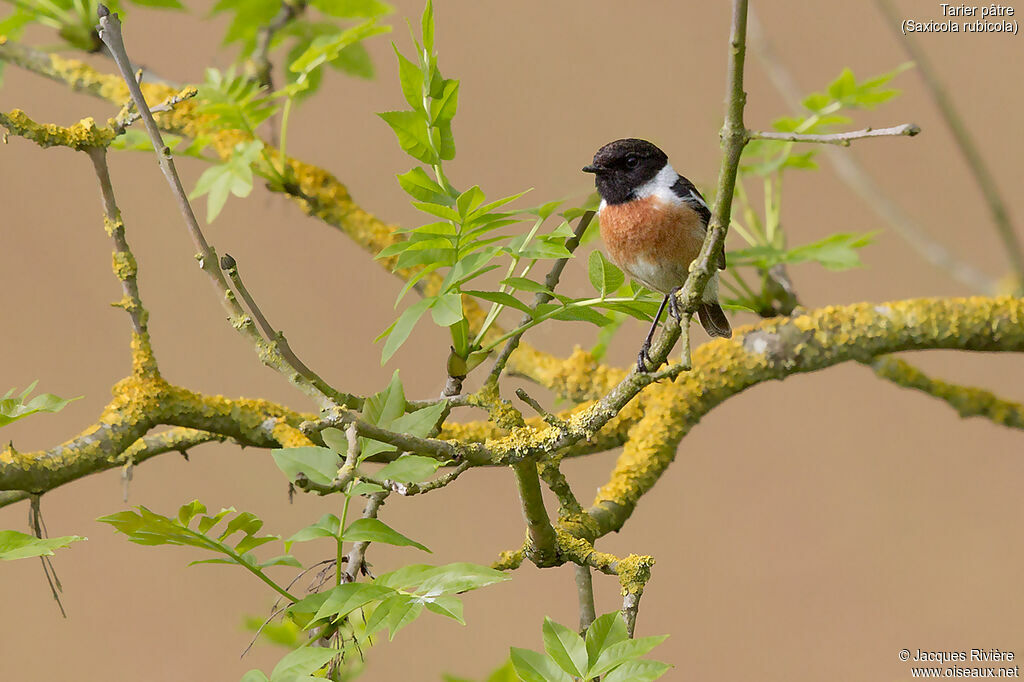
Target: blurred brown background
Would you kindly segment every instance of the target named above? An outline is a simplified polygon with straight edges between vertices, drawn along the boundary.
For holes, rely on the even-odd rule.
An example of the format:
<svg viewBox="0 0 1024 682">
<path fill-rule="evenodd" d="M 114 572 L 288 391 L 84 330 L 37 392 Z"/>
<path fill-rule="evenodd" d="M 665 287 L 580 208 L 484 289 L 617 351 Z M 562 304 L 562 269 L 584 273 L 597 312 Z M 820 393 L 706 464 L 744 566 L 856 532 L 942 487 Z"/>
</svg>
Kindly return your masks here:
<svg viewBox="0 0 1024 682">
<path fill-rule="evenodd" d="M 961 420 L 944 404 L 880 381 L 859 365 L 757 387 L 716 409 L 682 442 L 678 459 L 620 534 L 599 543 L 607 551 L 650 553 L 659 561 L 641 604 L 638 634 L 672 634 L 655 656 L 677 666 L 666 679 L 909 680 L 899 649 L 956 650 L 997 647 L 1024 655 L 1020 598 L 1022 435 L 981 420 Z M 705 188 L 716 178 L 729 3 L 484 2 L 437 0 L 438 46 L 443 73 L 462 79 L 453 179 L 497 196 L 533 186 L 532 203 L 588 191 L 590 179 L 578 171 L 600 144 L 621 136 L 644 136 L 662 145 L 678 170 Z M 251 667 L 270 669 L 282 651 L 262 644 L 238 661 L 250 635 L 240 628 L 243 614 L 266 613 L 273 596 L 253 577 L 228 567 L 185 567 L 198 551 L 134 546 L 93 519 L 122 509 L 120 472 L 112 471 L 71 484 L 43 498 L 50 534 L 90 536 L 55 558 L 69 619 L 61 620 L 35 559 L 0 565 L 0 676 L 9 680 L 236 680 Z M 0 269 L 5 283 L 0 328 L 0 391 L 39 379 L 42 390 L 83 398 L 58 415 L 37 416 L 2 431 L 21 450 L 52 447 L 93 421 L 128 365 L 126 315 L 107 304 L 118 297 L 93 172 L 84 154 L 41 149 L 14 137 L 0 149 Z M 428 325 L 384 368 L 372 338 L 393 319 L 392 302 L 401 285 L 335 230 L 303 216 L 290 202 L 257 188 L 248 201 L 232 199 L 207 234 L 218 249 L 236 256 L 256 297 L 306 361 L 347 391 L 372 393 L 399 367 L 410 396 L 429 397 L 441 388 L 445 336 Z M 169 380 L 207 393 L 267 397 L 305 410 L 312 406 L 259 361 L 231 327 L 192 259 L 192 249 L 166 186 L 151 156 L 124 153 L 112 158 L 113 177 L 135 255 L 161 368 Z M 868 140 L 848 150 L 936 237 L 969 262 L 998 275 L 1006 265 L 979 194 L 913 70 L 896 80 L 904 95 L 877 111 L 857 115 L 857 127 L 916 121 L 925 131 L 916 139 Z M 571 624 L 577 619 L 571 568 L 540 571 L 525 566 L 507 583 L 466 596 L 467 628 L 429 614 L 371 653 L 366 680 L 437 680 L 442 670 L 480 678 L 505 658 L 509 645 L 539 648 L 543 616 Z M 374 112 L 403 107 L 387 37 L 369 41 L 380 74 L 372 83 L 328 73 L 322 94 L 294 113 L 288 152 L 336 172 L 364 207 L 405 226 L 419 220 L 392 176 L 411 166 Z M 840 231 L 885 230 L 863 254 L 867 268 L 835 275 L 810 265 L 792 270 L 807 305 L 971 293 L 922 261 L 824 166 L 823 171 L 787 175 L 782 215 L 794 245 Z M 943 75 L 1020 224 L 1024 38 L 1001 34 L 924 34 L 918 38 Z M 254 511 L 285 537 L 338 504 L 301 495 L 289 506 L 284 481 L 266 452 L 226 445 L 197 448 L 189 464 L 171 453 L 136 468 L 128 502 L 168 513 L 189 499 Z M 805 91 L 820 89 L 848 65 L 861 77 L 889 70 L 906 58 L 871 3 L 787 2 L 755 3 L 767 33 Z M 488 561 L 522 541 L 523 528 L 509 471 L 473 471 L 452 487 L 418 499 L 388 499 L 385 520 L 435 550 L 427 562 Z M 189 14 L 132 10 L 125 28 L 132 58 L 177 81 L 199 81 L 204 65 L 228 66 L 233 53 L 217 49 L 226 21 L 197 22 L 206 5 Z M 116 109 L 8 66 L 0 109 L 22 108 L 38 120 L 71 123 L 88 114 L 106 120 Z M 1019 399 L 1024 376 L 1019 357 L 935 352 L 913 358 L 946 379 L 979 384 Z M 749 59 L 747 124 L 761 129 L 787 110 L 755 58 Z M 556 323 L 531 333 L 533 343 L 560 354 L 594 341 L 591 328 Z M 604 481 L 616 454 L 610 452 L 564 466 L 582 499 Z M 374 547 L 369 557 L 379 572 L 425 557 L 414 550 Z M 610 351 L 617 364 L 629 364 L 644 330 L 630 323 Z M 398 0 L 393 40 L 409 45 L 402 17 L 419 18 L 420 0 Z M 614 580 L 596 576 L 599 613 L 620 605 Z M 901 14 L 924 20 L 941 18 L 938 2 L 901 2 Z M 0 510 L 0 528 L 25 529 L 25 503 Z M 565 283 L 569 292 L 586 290 L 581 264 L 574 264 Z M 187 160 L 180 164 L 190 188 L 203 167 Z M 303 559 L 321 559 L 315 547 L 304 547 Z"/>
</svg>

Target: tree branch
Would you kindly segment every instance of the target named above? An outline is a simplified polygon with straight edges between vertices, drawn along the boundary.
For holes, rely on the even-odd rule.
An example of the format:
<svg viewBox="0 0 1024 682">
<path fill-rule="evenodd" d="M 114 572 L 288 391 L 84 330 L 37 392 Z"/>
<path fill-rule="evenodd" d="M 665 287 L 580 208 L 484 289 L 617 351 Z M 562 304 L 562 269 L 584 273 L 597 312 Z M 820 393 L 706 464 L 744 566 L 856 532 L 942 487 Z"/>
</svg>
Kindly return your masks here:
<svg viewBox="0 0 1024 682">
<path fill-rule="evenodd" d="M 98 6 L 99 22 L 99 36 L 109 50 L 120 71 L 143 122 L 156 152 L 158 163 L 177 201 L 179 209 L 198 252 L 196 257 L 202 270 L 208 275 L 234 327 L 250 340 L 265 363 L 285 376 L 292 384 L 323 405 L 329 402 L 329 397 L 319 390 L 295 368 L 274 348 L 262 341 L 249 318 L 236 300 L 221 270 L 216 253 L 205 238 L 177 173 L 170 149 L 164 143 L 159 128 L 140 88 L 133 75 L 121 33 L 121 23 L 116 13 L 111 13 L 102 3 Z"/>
<path fill-rule="evenodd" d="M 842 146 L 848 146 L 855 140 L 877 137 L 890 136 L 915 136 L 922 131 L 916 124 L 903 124 L 897 126 L 878 129 L 866 128 L 861 130 L 830 134 L 805 134 L 770 131 L 748 131 L 748 139 L 759 139 L 830 144 Z"/>
<path fill-rule="evenodd" d="M 961 418 L 977 416 L 984 417 L 995 423 L 1012 428 L 1024 429 L 1024 405 L 1003 399 L 988 390 L 954 384 L 931 378 L 919 369 L 898 358 L 883 356 L 872 360 L 868 363 L 879 377 L 886 379 L 900 386 L 921 391 L 946 402 L 955 409 Z"/>
<path fill-rule="evenodd" d="M 833 147 L 826 147 L 823 152 L 840 179 L 858 195 L 872 211 L 887 224 L 915 251 L 927 262 L 942 270 L 974 291 L 992 295 L 997 291 L 996 282 L 986 274 L 959 259 L 933 238 L 897 205 L 886 193 L 885 189 L 874 182 L 855 157 Z M 750 44 L 773 84 L 792 110 L 801 111 L 801 93 L 790 73 L 774 53 L 756 15 L 751 11 L 750 20 Z"/>
<path fill-rule="evenodd" d="M 898 40 L 915 63 L 933 100 L 938 108 L 970 170 L 984 198 L 992 217 L 993 223 L 1003 243 L 1004 250 L 1016 279 L 1016 287 L 1018 291 L 1024 290 L 1024 252 L 1019 239 L 1010 220 L 1008 211 L 995 180 L 970 133 L 969 128 L 960 117 L 952 100 L 926 54 L 910 36 L 903 36 L 898 29 L 899 19 L 890 0 L 876 0 L 876 4 L 886 18 L 886 22 L 895 33 Z"/>
</svg>

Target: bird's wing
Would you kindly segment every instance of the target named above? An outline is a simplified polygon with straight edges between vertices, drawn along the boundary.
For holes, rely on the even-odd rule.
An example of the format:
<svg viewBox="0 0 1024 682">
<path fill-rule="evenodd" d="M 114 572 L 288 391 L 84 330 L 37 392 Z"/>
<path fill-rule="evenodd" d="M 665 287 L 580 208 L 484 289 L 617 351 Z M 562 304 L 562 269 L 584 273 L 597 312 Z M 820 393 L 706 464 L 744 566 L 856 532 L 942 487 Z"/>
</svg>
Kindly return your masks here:
<svg viewBox="0 0 1024 682">
<path fill-rule="evenodd" d="M 705 226 L 709 224 L 711 217 L 711 211 L 706 201 L 694 185 L 686 178 L 680 175 L 671 188 L 675 194 L 697 212 Z M 723 249 L 719 254 L 718 263 L 718 268 L 723 271 L 726 267 L 726 257 Z"/>
</svg>

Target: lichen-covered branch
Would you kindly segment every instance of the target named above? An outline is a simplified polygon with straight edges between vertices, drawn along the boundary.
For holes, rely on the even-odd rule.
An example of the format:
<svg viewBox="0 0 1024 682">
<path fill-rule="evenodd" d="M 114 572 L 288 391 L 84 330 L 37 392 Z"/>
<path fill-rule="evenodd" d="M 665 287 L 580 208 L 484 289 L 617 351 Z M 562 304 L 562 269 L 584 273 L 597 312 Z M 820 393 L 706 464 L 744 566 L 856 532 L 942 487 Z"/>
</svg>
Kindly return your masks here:
<svg viewBox="0 0 1024 682">
<path fill-rule="evenodd" d="M 978 416 L 986 418 L 997 424 L 1013 428 L 1024 429 L 1024 405 L 1000 398 L 990 391 L 979 388 L 954 384 L 932 378 L 916 367 L 898 358 L 884 356 L 872 360 L 868 363 L 879 376 L 901 386 L 921 391 L 944 401 L 954 408 L 961 418 Z"/>
</svg>

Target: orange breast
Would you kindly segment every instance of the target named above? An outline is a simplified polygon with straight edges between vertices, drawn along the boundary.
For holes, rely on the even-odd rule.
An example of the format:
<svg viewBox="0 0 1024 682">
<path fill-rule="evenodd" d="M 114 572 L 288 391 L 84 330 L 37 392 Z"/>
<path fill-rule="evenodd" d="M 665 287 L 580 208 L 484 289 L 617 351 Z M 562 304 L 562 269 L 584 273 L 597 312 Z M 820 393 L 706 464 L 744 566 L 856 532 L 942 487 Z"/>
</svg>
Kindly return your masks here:
<svg viewBox="0 0 1024 682">
<path fill-rule="evenodd" d="M 669 205 L 655 195 L 621 204 L 607 205 L 600 211 L 600 228 L 610 259 L 632 277 L 651 289 L 665 293 L 683 283 L 687 275 L 689 265 L 699 252 L 705 233 L 705 227 L 698 214 L 684 202 Z"/>
</svg>

